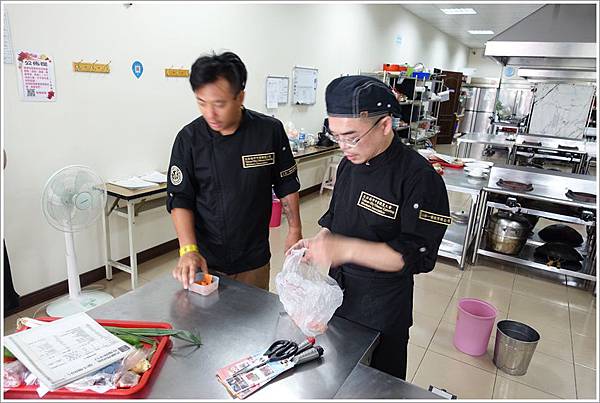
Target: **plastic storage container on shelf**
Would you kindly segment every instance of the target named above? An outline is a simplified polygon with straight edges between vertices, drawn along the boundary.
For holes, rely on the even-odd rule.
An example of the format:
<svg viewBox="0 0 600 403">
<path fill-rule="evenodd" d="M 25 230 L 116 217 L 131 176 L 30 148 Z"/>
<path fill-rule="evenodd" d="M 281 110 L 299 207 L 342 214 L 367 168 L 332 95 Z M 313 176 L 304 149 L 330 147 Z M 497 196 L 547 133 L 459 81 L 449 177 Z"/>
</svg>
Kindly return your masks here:
<svg viewBox="0 0 600 403">
<path fill-rule="evenodd" d="M 413 72 L 412 75 L 412 77 L 414 77 L 420 80 L 430 79 L 431 73 L 427 72 Z"/>
<path fill-rule="evenodd" d="M 395 71 L 393 72 L 405 71 L 407 70 L 407 66 L 400 65 L 396 64 L 383 64 L 383 70 L 386 71 Z"/>
</svg>

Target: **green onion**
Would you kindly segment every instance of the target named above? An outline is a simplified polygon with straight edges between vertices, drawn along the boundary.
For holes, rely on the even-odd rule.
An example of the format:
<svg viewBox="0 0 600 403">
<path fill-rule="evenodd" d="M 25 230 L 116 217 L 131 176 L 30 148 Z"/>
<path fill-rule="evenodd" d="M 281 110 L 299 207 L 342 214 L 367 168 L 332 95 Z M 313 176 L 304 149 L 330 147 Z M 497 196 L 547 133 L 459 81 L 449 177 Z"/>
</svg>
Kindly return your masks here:
<svg viewBox="0 0 600 403">
<path fill-rule="evenodd" d="M 103 327 L 113 334 L 118 335 L 131 335 L 139 337 L 141 342 L 156 345 L 156 340 L 148 338 L 151 337 L 172 336 L 181 340 L 186 341 L 194 345 L 199 346 L 202 344 L 200 338 L 196 335 L 188 331 L 173 329 L 151 328 L 125 328 L 119 327 L 105 326 Z"/>
<path fill-rule="evenodd" d="M 3 356 L 6 358 L 16 358 L 5 346 L 3 349 Z"/>
</svg>

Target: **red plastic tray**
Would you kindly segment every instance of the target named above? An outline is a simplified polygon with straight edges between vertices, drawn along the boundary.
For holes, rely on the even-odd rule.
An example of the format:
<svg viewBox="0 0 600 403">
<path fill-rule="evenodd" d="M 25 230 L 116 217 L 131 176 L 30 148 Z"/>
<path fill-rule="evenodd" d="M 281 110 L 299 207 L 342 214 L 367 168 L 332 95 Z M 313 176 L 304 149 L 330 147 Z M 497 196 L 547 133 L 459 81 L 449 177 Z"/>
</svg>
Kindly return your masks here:
<svg viewBox="0 0 600 403">
<path fill-rule="evenodd" d="M 433 156 L 428 158 L 428 160 L 431 164 L 438 163 L 443 167 L 446 167 L 454 169 L 462 169 L 464 168 L 464 164 L 454 164 L 448 163 L 445 161 L 439 158 Z"/>
<path fill-rule="evenodd" d="M 157 348 L 150 362 L 152 367 L 142 375 L 139 382 L 136 386 L 129 388 L 119 388 L 110 390 L 104 393 L 99 393 L 92 391 L 77 392 L 62 388 L 47 393 L 42 399 L 88 399 L 111 398 L 132 398 L 144 388 L 153 374 L 158 365 L 159 361 L 170 341 L 170 336 L 162 336 L 156 338 L 158 342 Z M 114 320 L 106 320 L 98 319 L 96 320 L 100 325 L 119 327 L 144 328 L 156 328 L 173 329 L 169 323 L 161 322 L 128 321 Z M 7 389 L 3 395 L 5 399 L 41 399 L 36 391 L 37 386 L 24 386 Z M 60 318 L 42 317 L 36 320 L 51 322 Z"/>
</svg>

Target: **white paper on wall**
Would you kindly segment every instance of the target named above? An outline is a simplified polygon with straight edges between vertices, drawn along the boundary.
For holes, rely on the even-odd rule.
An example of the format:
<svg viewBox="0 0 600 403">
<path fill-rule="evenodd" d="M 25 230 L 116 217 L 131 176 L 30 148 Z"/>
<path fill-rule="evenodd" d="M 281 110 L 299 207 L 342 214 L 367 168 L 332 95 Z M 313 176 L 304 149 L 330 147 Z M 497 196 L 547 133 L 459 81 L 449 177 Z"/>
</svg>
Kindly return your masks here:
<svg viewBox="0 0 600 403">
<path fill-rule="evenodd" d="M 318 70 L 313 68 L 298 67 L 294 67 L 293 74 L 293 103 L 300 105 L 311 105 L 316 103 L 316 93 L 318 77 Z"/>
</svg>

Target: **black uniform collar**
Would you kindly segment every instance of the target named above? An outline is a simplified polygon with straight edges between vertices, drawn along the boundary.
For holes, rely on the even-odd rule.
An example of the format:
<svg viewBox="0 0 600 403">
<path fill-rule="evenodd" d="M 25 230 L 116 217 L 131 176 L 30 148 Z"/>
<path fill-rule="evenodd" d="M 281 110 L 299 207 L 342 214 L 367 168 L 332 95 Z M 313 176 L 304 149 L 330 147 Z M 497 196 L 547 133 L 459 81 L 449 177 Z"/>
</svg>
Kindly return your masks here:
<svg viewBox="0 0 600 403">
<path fill-rule="evenodd" d="M 233 134 L 226 136 L 222 135 L 221 133 L 214 130 L 210 127 L 203 117 L 203 122 L 206 129 L 214 138 L 215 136 L 222 137 L 229 137 L 234 136 L 241 132 L 241 131 L 245 129 L 252 117 L 249 112 L 246 108 L 242 106 L 242 114 L 240 124 L 239 126 Z"/>
<path fill-rule="evenodd" d="M 384 165 L 396 156 L 398 151 L 401 146 L 401 142 L 398 138 L 394 137 L 394 138 L 388 147 L 381 153 L 374 157 L 370 160 L 365 163 L 358 165 L 364 169 L 373 169 L 378 167 Z"/>
</svg>

